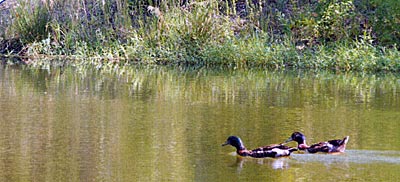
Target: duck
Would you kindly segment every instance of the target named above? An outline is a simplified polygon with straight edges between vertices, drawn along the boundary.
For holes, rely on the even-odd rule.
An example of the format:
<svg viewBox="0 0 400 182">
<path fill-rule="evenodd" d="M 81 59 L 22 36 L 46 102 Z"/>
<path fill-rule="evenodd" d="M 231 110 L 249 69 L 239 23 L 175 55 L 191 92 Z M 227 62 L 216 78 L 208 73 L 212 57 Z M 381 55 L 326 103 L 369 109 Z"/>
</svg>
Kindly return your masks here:
<svg viewBox="0 0 400 182">
<path fill-rule="evenodd" d="M 328 153 L 341 153 L 345 152 L 346 146 L 349 140 L 349 136 L 347 136 L 342 139 L 328 140 L 330 141 L 321 142 L 308 146 L 306 143 L 306 138 L 304 134 L 300 132 L 294 132 L 289 139 L 284 142 L 287 143 L 291 141 L 296 141 L 298 144 L 297 148 L 299 149 L 297 150 L 304 151 L 310 153 L 315 153 L 319 152 Z"/>
<path fill-rule="evenodd" d="M 286 156 L 290 156 L 291 153 L 298 150 L 297 148 L 291 147 L 286 146 L 281 144 L 274 144 L 267 146 L 260 147 L 256 149 L 251 150 L 247 150 L 242 141 L 239 137 L 235 136 L 229 136 L 226 141 L 222 146 L 230 145 L 236 148 L 236 153 L 240 156 L 246 157 L 261 158 L 269 157 L 274 158 L 282 157 Z"/>
</svg>

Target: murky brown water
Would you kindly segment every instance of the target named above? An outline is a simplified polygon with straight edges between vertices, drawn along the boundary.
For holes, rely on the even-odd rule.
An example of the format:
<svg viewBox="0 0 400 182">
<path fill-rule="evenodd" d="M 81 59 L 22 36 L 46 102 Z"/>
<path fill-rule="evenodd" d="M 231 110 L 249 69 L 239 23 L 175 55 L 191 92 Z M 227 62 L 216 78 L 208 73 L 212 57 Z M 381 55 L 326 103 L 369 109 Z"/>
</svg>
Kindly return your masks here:
<svg viewBox="0 0 400 182">
<path fill-rule="evenodd" d="M 122 75 L 110 75 L 70 69 L 53 71 L 0 68 L 0 181 L 240 181 L 400 181 L 400 77 L 396 75 L 366 75 L 292 72 L 198 70 L 194 71 L 160 68 L 139 68 Z M 233 146 L 220 147 L 229 135 L 239 135 L 248 148 L 281 142 L 288 138 L 293 131 L 303 131 L 311 143 L 350 135 L 347 153 L 340 155 L 323 155 L 295 154 L 288 158 L 272 159 L 253 159 L 236 157 Z"/>
</svg>

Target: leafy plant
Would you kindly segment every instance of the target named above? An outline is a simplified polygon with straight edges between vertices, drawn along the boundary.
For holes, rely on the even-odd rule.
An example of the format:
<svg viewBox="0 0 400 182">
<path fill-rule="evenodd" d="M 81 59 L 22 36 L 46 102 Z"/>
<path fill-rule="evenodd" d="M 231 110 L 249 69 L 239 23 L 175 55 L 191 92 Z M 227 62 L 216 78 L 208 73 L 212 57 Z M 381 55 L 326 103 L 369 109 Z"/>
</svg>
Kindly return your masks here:
<svg viewBox="0 0 400 182">
<path fill-rule="evenodd" d="M 27 1 L 21 1 L 18 1 L 19 5 L 14 12 L 15 21 L 14 19 L 14 28 L 17 34 L 21 39 L 25 43 L 30 43 L 35 41 L 39 41 L 45 39 L 48 35 L 49 32 L 48 25 L 51 20 L 51 17 L 48 8 L 40 4 L 40 2 L 35 3 Z"/>
<path fill-rule="evenodd" d="M 352 0 L 348 0 L 344 1 L 335 0 L 330 2 L 323 12 L 321 18 L 317 23 L 316 29 L 317 37 L 320 37 L 326 40 L 340 40 L 352 38 L 351 33 L 355 30 L 353 30 L 356 26 L 351 22 L 355 16 L 354 7 Z"/>
</svg>

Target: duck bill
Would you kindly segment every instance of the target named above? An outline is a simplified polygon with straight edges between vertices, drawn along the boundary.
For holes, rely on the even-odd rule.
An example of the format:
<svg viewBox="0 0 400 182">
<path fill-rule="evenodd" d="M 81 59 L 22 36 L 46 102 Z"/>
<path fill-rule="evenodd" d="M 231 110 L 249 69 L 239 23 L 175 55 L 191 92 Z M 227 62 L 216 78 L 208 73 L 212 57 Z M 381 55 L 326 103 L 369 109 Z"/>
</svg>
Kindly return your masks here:
<svg viewBox="0 0 400 182">
<path fill-rule="evenodd" d="M 229 144 L 229 142 L 225 142 L 225 143 L 220 146 L 225 146 Z"/>
<path fill-rule="evenodd" d="M 293 139 L 291 137 L 287 139 L 284 143 L 287 143 L 293 141 Z"/>
</svg>

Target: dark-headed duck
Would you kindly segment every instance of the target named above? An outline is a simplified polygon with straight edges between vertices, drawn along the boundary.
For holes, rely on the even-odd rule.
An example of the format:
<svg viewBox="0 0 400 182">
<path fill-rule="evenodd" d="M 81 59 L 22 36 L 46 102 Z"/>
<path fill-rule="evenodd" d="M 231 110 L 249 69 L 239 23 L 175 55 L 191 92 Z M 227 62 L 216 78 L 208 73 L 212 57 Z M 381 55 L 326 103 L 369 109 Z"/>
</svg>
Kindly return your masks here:
<svg viewBox="0 0 400 182">
<path fill-rule="evenodd" d="M 306 143 L 306 139 L 305 135 L 300 132 L 294 132 L 291 136 L 285 143 L 292 141 L 296 141 L 298 144 L 298 149 L 301 150 L 306 151 L 310 153 L 324 152 L 327 153 L 344 152 L 346 148 L 346 144 L 348 143 L 349 137 L 349 136 L 344 137 L 341 141 L 340 139 L 334 140 L 330 140 L 325 142 L 321 142 L 308 146 Z"/>
<path fill-rule="evenodd" d="M 231 145 L 236 148 L 236 151 L 238 155 L 243 156 L 247 156 L 257 158 L 271 157 L 274 158 L 286 156 L 289 156 L 293 151 L 297 151 L 297 148 L 294 148 L 290 147 L 280 144 L 275 144 L 267 146 L 260 147 L 256 149 L 251 150 L 247 150 L 244 145 L 240 138 L 236 136 L 229 136 L 227 140 L 222 146 L 229 145 Z"/>
</svg>

